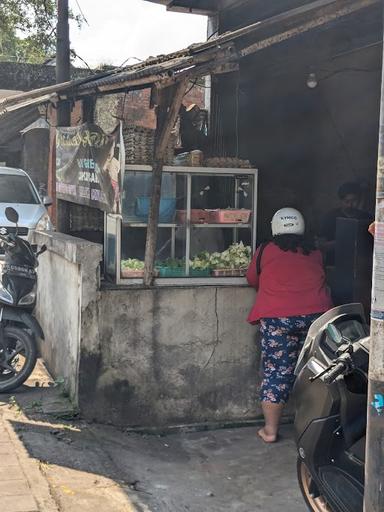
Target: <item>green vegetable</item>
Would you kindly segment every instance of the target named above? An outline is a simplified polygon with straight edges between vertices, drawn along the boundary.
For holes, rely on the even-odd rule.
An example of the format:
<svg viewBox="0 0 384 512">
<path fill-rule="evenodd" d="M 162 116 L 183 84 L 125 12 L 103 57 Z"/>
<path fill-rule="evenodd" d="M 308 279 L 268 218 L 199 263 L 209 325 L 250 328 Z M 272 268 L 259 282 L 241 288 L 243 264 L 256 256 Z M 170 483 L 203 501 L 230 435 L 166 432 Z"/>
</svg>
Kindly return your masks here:
<svg viewBox="0 0 384 512">
<path fill-rule="evenodd" d="M 190 268 L 196 270 L 205 270 L 209 268 L 211 268 L 210 259 L 210 255 L 207 251 L 203 251 L 205 252 L 200 253 L 193 258 L 190 262 Z"/>
<path fill-rule="evenodd" d="M 140 260 L 136 259 L 129 259 L 125 260 L 121 260 L 121 268 L 125 270 L 143 270 L 144 268 L 144 262 Z"/>
<path fill-rule="evenodd" d="M 170 258 L 166 258 L 168 259 L 156 262 L 156 267 L 179 268 L 184 268 L 185 266 L 185 259 Z"/>
<path fill-rule="evenodd" d="M 215 252 L 210 255 L 210 267 L 214 269 L 244 269 L 248 267 L 251 260 L 251 246 L 246 246 L 241 242 L 239 243 L 233 244 L 226 250 L 221 253 Z"/>
<path fill-rule="evenodd" d="M 251 260 L 251 247 L 246 246 L 241 242 L 239 243 L 233 244 L 226 250 L 221 253 L 215 252 L 211 254 L 206 251 L 199 253 L 190 260 L 190 268 L 194 270 L 219 269 L 245 269 L 248 267 Z M 165 260 L 155 262 L 157 268 L 162 268 L 177 269 L 185 267 L 185 259 L 178 259 L 168 258 Z"/>
</svg>

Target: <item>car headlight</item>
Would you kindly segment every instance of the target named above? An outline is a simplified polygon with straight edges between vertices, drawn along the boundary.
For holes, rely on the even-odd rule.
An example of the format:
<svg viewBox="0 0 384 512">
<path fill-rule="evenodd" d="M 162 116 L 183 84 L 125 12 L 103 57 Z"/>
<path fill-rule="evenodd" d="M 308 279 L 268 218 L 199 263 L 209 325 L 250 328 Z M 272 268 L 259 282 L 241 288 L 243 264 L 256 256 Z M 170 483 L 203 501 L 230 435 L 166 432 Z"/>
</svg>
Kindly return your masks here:
<svg viewBox="0 0 384 512">
<path fill-rule="evenodd" d="M 19 300 L 18 305 L 22 306 L 33 305 L 36 299 L 36 286 L 32 291 L 23 297 Z"/>
<path fill-rule="evenodd" d="M 1 301 L 9 304 L 13 304 L 14 301 L 12 296 L 10 292 L 4 288 L 2 284 L 0 282 L 0 299 Z"/>
<path fill-rule="evenodd" d="M 39 231 L 49 231 L 53 230 L 53 226 L 49 216 L 48 213 L 44 213 L 38 222 L 36 226 L 36 230 Z"/>
</svg>

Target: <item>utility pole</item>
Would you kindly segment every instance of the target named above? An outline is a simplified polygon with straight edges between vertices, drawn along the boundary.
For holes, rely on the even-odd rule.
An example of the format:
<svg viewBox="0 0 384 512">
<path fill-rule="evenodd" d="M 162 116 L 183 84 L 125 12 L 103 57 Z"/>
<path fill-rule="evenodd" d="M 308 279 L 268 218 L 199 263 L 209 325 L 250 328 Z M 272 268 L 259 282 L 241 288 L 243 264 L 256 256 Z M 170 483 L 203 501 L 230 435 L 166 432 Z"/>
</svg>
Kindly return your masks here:
<svg viewBox="0 0 384 512">
<path fill-rule="evenodd" d="M 371 329 L 368 398 L 367 432 L 366 445 L 365 487 L 364 512 L 384 512 L 384 506 L 384 212 L 383 208 L 384 202 L 384 51 L 383 60 L 381 91 L 377 176 L 376 207 L 372 292 Z"/>
<path fill-rule="evenodd" d="M 69 29 L 69 13 L 68 0 L 57 0 L 57 16 L 56 39 L 56 83 L 63 83 L 70 81 L 70 52 Z M 56 225 L 57 231 L 67 232 L 69 218 L 68 203 L 56 200 L 56 129 L 51 127 L 51 133 L 49 173 L 49 192 L 54 201 L 51 214 Z M 61 127 L 70 126 L 71 122 L 71 106 L 69 100 L 58 101 L 56 113 L 57 117 L 56 126 Z"/>
<path fill-rule="evenodd" d="M 56 53 L 56 83 L 62 83 L 70 80 L 70 52 L 69 29 L 69 15 L 68 0 L 57 0 L 57 11 L 58 15 L 57 26 Z M 57 126 L 70 126 L 70 103 L 67 101 L 60 101 L 57 110 Z"/>
</svg>

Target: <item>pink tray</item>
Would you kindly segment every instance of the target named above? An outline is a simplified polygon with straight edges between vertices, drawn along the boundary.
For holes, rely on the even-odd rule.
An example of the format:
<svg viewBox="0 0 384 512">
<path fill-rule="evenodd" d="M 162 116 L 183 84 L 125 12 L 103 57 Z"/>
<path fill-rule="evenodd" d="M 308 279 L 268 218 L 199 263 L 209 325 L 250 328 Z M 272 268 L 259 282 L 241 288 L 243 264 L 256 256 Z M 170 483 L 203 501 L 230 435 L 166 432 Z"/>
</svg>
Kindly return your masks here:
<svg viewBox="0 0 384 512">
<path fill-rule="evenodd" d="M 121 278 L 143 278 L 144 276 L 144 270 L 123 269 L 121 269 L 121 270 Z M 157 271 L 155 271 L 154 275 L 157 276 L 158 276 L 159 272 Z"/>
<path fill-rule="evenodd" d="M 210 211 L 202 209 L 191 209 L 191 223 L 196 224 L 209 223 L 210 219 Z M 186 210 L 177 210 L 176 217 L 176 219 L 177 223 L 181 224 L 185 224 L 186 222 Z"/>
<path fill-rule="evenodd" d="M 251 210 L 241 209 L 235 210 L 237 209 L 219 209 L 215 210 L 210 210 L 210 223 L 221 223 L 225 224 L 238 223 L 248 223 L 251 215 Z"/>
</svg>

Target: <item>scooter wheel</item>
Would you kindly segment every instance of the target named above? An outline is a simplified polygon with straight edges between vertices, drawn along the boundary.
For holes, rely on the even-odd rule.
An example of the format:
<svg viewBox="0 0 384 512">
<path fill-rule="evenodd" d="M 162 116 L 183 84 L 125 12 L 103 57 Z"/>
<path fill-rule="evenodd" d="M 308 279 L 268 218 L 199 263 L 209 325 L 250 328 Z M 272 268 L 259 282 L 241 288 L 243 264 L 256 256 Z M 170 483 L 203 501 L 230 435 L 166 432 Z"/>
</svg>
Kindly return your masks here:
<svg viewBox="0 0 384 512">
<path fill-rule="evenodd" d="M 309 510 L 313 512 L 333 512 L 331 508 L 327 503 L 325 499 L 322 495 L 317 493 L 313 493 L 312 489 L 312 477 L 307 467 L 302 459 L 298 456 L 297 463 L 297 473 L 299 485 L 301 492 Z"/>
<path fill-rule="evenodd" d="M 0 393 L 8 392 L 20 386 L 25 382 L 32 372 L 36 364 L 37 356 L 37 350 L 34 338 L 26 331 L 17 327 L 9 326 L 4 329 L 4 338 L 7 351 L 6 357 L 8 364 L 13 370 L 8 370 L 0 364 Z M 3 354 L 0 356 L 4 359 Z"/>
</svg>

